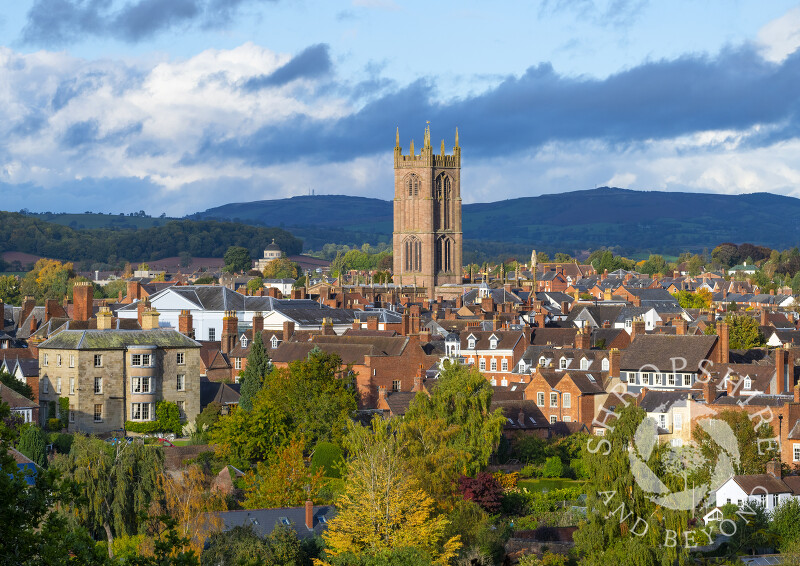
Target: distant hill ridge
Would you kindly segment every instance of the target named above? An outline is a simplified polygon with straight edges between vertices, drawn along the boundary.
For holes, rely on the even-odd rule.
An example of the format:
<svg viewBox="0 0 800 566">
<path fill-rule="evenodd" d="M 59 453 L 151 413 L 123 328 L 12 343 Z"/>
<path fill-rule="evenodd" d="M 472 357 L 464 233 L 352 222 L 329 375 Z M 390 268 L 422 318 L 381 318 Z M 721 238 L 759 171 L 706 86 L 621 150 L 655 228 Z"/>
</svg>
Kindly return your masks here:
<svg viewBox="0 0 800 566">
<path fill-rule="evenodd" d="M 700 251 L 725 241 L 746 242 L 782 249 L 800 245 L 800 199 L 767 193 L 733 195 L 656 191 L 639 191 L 608 187 L 512 199 L 494 202 L 463 205 L 463 227 L 465 240 L 529 245 L 538 249 L 573 251 L 615 246 L 625 253 L 648 251 L 660 253 L 676 253 L 687 250 Z M 340 195 L 320 195 L 227 204 L 190 215 L 191 219 L 215 219 L 284 227 L 306 240 L 305 247 L 317 247 L 325 242 L 348 243 L 363 235 L 366 241 L 378 239 L 386 241 L 392 230 L 392 202 L 380 199 Z"/>
</svg>

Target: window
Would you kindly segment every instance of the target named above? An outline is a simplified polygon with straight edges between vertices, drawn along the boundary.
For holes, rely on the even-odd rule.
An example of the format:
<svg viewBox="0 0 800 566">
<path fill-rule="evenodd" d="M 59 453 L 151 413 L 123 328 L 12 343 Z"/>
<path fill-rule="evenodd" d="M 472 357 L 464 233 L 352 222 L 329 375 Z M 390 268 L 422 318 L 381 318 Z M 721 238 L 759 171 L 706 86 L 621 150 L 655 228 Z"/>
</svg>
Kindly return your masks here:
<svg viewBox="0 0 800 566">
<path fill-rule="evenodd" d="M 608 359 L 603 359 L 601 365 L 602 371 L 608 371 L 609 369 L 609 363 Z"/>
<path fill-rule="evenodd" d="M 674 374 L 668 374 L 668 385 L 673 386 L 675 386 L 676 382 L 676 375 Z"/>
<path fill-rule="evenodd" d="M 562 404 L 564 408 L 571 408 L 571 394 L 567 392 L 566 392 L 562 394 Z"/>
<path fill-rule="evenodd" d="M 62 358 L 61 354 L 57 354 L 56 357 L 56 365 L 57 367 L 61 367 L 62 363 Z"/>
<path fill-rule="evenodd" d="M 468 349 L 475 349 L 475 345 L 476 345 L 475 339 L 470 337 L 468 341 Z"/>
<path fill-rule="evenodd" d="M 797 462 L 800 461 L 800 444 L 793 444 L 793 461 Z"/>
<path fill-rule="evenodd" d="M 242 348 L 246 348 L 249 342 L 246 336 L 242 336 L 241 341 L 240 339 L 241 346 Z"/>
<path fill-rule="evenodd" d="M 74 395 L 75 391 L 75 381 L 74 377 L 70 377 L 69 380 L 69 393 L 70 395 Z"/>
<path fill-rule="evenodd" d="M 561 358 L 560 363 L 560 367 L 561 369 L 565 369 L 567 368 L 569 364 L 569 360 L 566 358 Z"/>
<path fill-rule="evenodd" d="M 274 335 L 273 335 L 270 341 L 271 348 L 274 349 L 278 347 L 279 342 L 276 336 Z"/>
<path fill-rule="evenodd" d="M 75 358 L 74 354 L 70 354 L 69 359 L 69 366 L 70 368 L 74 368 L 75 366 Z"/>
<path fill-rule="evenodd" d="M 150 377 L 132 377 L 132 393 L 137 394 L 147 394 L 151 392 L 150 383 Z"/>
<path fill-rule="evenodd" d="M 131 357 L 131 365 L 134 366 L 141 366 L 142 364 L 141 354 L 132 354 Z"/>
<path fill-rule="evenodd" d="M 490 382 L 492 386 L 496 386 L 497 384 L 496 379 L 493 377 L 490 381 Z"/>
<path fill-rule="evenodd" d="M 558 407 L 558 394 L 554 392 L 550 392 L 550 407 Z"/>
<path fill-rule="evenodd" d="M 479 362 L 479 367 L 480 371 L 485 371 L 486 369 L 486 360 L 482 358 L 481 358 Z"/>
<path fill-rule="evenodd" d="M 777 494 L 773 494 L 772 499 L 772 503 L 773 507 L 777 507 L 779 504 L 779 495 Z"/>
<path fill-rule="evenodd" d="M 661 414 L 658 416 L 659 422 L 659 426 L 662 428 L 666 429 L 666 416 L 665 414 Z"/>
<path fill-rule="evenodd" d="M 151 403 L 131 403 L 131 420 L 138 420 L 147 421 L 151 420 Z"/>
<path fill-rule="evenodd" d="M 399 392 L 401 389 L 401 380 L 393 380 L 392 383 L 392 391 L 395 392 Z"/>
<path fill-rule="evenodd" d="M 497 349 L 497 343 L 498 345 L 497 339 L 493 338 L 490 341 L 490 349 Z"/>
<path fill-rule="evenodd" d="M 75 413 L 74 409 L 70 406 L 69 415 L 69 421 L 70 423 L 74 423 L 75 421 Z"/>
<path fill-rule="evenodd" d="M 501 386 L 505 387 L 506 385 L 507 387 L 508 383 L 507 379 L 503 378 L 501 381 Z M 513 388 L 512 389 L 513 391 Z"/>
<path fill-rule="evenodd" d="M 142 366 L 147 367 L 151 366 L 152 364 L 151 365 L 152 356 L 149 354 L 143 354 L 142 357 Z"/>
<path fill-rule="evenodd" d="M 102 367 L 102 354 L 95 354 L 94 357 L 94 367 Z"/>
<path fill-rule="evenodd" d="M 674 430 L 681 430 L 682 428 L 682 414 L 680 413 L 675 413 L 673 417 L 673 422 Z"/>
<path fill-rule="evenodd" d="M 214 329 L 213 327 L 208 329 L 208 340 L 210 341 L 214 341 L 216 336 L 215 331 L 215 327 Z"/>
<path fill-rule="evenodd" d="M 543 392 L 538 392 L 537 395 L 537 404 L 540 408 L 545 406 L 545 393 Z"/>
<path fill-rule="evenodd" d="M 95 377 L 94 380 L 94 393 L 97 394 L 102 394 L 103 391 L 102 386 L 102 378 L 100 377 Z"/>
<path fill-rule="evenodd" d="M 677 448 L 682 447 L 683 443 L 682 439 L 680 438 L 673 438 L 671 441 L 671 446 Z"/>
<path fill-rule="evenodd" d="M 185 363 L 185 356 L 184 352 L 177 352 L 176 355 L 176 359 L 177 365 L 184 365 Z"/>
<path fill-rule="evenodd" d="M 177 377 L 176 383 L 176 387 L 177 391 L 185 391 L 185 374 L 178 374 Z"/>
<path fill-rule="evenodd" d="M 43 365 L 46 366 L 48 365 L 48 355 L 49 354 L 45 353 L 43 355 Z"/>
<path fill-rule="evenodd" d="M 746 390 L 750 390 L 752 385 L 752 381 L 750 377 L 746 377 L 744 380 L 744 389 Z"/>
<path fill-rule="evenodd" d="M 551 415 L 550 418 L 550 422 L 551 424 L 555 424 L 557 420 L 557 417 L 555 415 Z"/>
<path fill-rule="evenodd" d="M 43 393 L 49 393 L 49 381 L 47 377 L 45 377 L 42 381 L 42 389 Z"/>
<path fill-rule="evenodd" d="M 546 364 L 546 358 L 543 356 L 541 356 L 538 361 L 538 365 L 542 367 L 544 367 Z"/>
<path fill-rule="evenodd" d="M 767 498 L 766 494 L 760 494 L 759 499 L 760 497 L 760 503 L 762 507 L 766 507 L 766 504 Z"/>
<path fill-rule="evenodd" d="M 491 367 L 491 371 L 497 371 L 497 360 L 492 358 L 490 366 Z"/>
<path fill-rule="evenodd" d="M 581 359 L 580 368 L 583 370 L 587 370 L 589 367 L 589 361 L 587 358 L 583 358 Z"/>
<path fill-rule="evenodd" d="M 689 387 L 691 386 L 691 374 L 684 374 L 683 379 L 684 386 Z"/>
<path fill-rule="evenodd" d="M 571 417 L 567 415 L 563 417 L 563 421 L 566 422 L 571 422 Z"/>
<path fill-rule="evenodd" d="M 655 380 L 654 384 L 657 385 L 662 385 L 662 380 L 665 374 L 655 373 Z"/>
<path fill-rule="evenodd" d="M 505 359 L 504 358 L 501 362 L 501 370 L 505 372 L 509 371 L 508 370 L 508 361 Z"/>
<path fill-rule="evenodd" d="M 632 328 L 632 323 L 631 319 L 626 319 L 624 323 L 625 328 Z"/>
<path fill-rule="evenodd" d="M 234 361 L 235 369 L 240 370 L 242 369 L 242 359 L 240 358 L 234 358 Z"/>
<path fill-rule="evenodd" d="M 408 178 L 406 183 L 407 193 L 409 197 L 418 196 L 419 192 L 420 181 L 418 176 L 411 174 Z"/>
<path fill-rule="evenodd" d="M 103 412 L 102 410 L 103 406 L 102 404 L 95 404 L 94 407 L 94 422 L 102 422 L 102 418 Z"/>
<path fill-rule="evenodd" d="M 56 393 L 60 394 L 62 389 L 61 384 L 61 379 L 59 376 L 56 381 Z"/>
<path fill-rule="evenodd" d="M 651 383 L 652 375 L 654 374 L 647 372 L 641 374 L 642 379 L 641 381 L 641 385 L 648 385 Z M 656 377 L 656 383 L 659 383 L 659 377 Z"/>
<path fill-rule="evenodd" d="M 185 407 L 185 401 L 183 400 L 178 400 L 176 403 L 178 407 L 181 420 L 186 418 Z"/>
</svg>

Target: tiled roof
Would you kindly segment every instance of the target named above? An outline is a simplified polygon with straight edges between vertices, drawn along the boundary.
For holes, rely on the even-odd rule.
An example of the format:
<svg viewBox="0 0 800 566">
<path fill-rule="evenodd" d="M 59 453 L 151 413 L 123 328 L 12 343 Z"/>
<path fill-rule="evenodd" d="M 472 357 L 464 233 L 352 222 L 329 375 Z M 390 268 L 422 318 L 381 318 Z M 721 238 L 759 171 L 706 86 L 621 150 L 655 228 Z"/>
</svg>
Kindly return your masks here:
<svg viewBox="0 0 800 566">
<path fill-rule="evenodd" d="M 717 340 L 717 336 L 684 336 L 657 334 L 637 336 L 630 346 L 623 351 L 621 360 L 620 369 L 625 370 L 638 370 L 647 365 L 655 366 L 659 371 L 665 371 L 673 369 L 673 358 L 681 358 L 686 361 L 685 370 L 691 372 L 697 372 L 701 362 L 708 358 Z M 682 362 L 677 361 L 678 366 L 683 366 Z"/>
<path fill-rule="evenodd" d="M 11 409 L 20 408 L 29 408 L 38 407 L 37 403 L 29 399 L 12 389 L 3 384 L 0 384 L 0 400 L 5 403 L 8 404 Z"/>
</svg>

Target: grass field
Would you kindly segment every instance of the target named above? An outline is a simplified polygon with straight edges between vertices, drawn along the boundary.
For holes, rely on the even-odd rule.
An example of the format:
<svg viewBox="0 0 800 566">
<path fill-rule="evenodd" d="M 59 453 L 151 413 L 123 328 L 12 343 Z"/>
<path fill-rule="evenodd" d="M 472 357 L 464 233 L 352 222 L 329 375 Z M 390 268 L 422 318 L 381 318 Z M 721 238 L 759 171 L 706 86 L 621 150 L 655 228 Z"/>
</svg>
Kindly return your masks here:
<svg viewBox="0 0 800 566">
<path fill-rule="evenodd" d="M 519 480 L 518 487 L 522 488 L 526 488 L 530 491 L 549 491 L 555 489 L 561 489 L 571 487 L 575 487 L 585 485 L 584 481 L 559 478 L 538 478 L 536 479 L 529 479 Z"/>
</svg>

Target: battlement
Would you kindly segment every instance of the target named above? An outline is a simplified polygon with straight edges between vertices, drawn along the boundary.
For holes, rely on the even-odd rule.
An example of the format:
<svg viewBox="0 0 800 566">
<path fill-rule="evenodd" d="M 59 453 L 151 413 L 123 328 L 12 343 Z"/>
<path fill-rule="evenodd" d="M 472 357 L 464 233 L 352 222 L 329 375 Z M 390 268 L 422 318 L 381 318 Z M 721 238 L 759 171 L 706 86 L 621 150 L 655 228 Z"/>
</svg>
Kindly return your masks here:
<svg viewBox="0 0 800 566">
<path fill-rule="evenodd" d="M 394 150 L 394 165 L 395 169 L 402 168 L 427 167 L 452 168 L 460 168 L 461 154 L 461 149 L 459 143 L 458 129 L 456 129 L 455 138 L 455 145 L 453 149 L 453 153 L 449 155 L 445 153 L 445 142 L 442 140 L 439 154 L 434 154 L 431 144 L 430 127 L 426 126 L 423 141 L 423 146 L 418 154 L 416 154 L 413 140 L 411 141 L 408 155 L 403 155 L 400 145 L 399 134 L 399 127 L 396 133 L 396 144 Z"/>
</svg>

